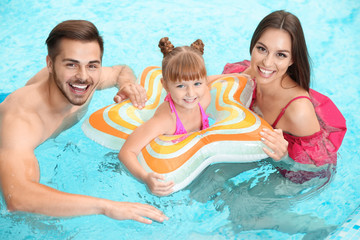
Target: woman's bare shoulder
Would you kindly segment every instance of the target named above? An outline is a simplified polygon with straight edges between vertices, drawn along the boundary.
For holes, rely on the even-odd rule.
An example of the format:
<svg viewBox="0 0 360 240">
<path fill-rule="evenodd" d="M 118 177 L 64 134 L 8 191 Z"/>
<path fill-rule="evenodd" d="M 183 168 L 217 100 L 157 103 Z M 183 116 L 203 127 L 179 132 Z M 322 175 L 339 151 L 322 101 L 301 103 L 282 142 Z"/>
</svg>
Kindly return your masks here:
<svg viewBox="0 0 360 240">
<path fill-rule="evenodd" d="M 292 102 L 291 103 L 286 110 L 283 117 L 285 121 L 283 125 L 285 125 L 287 129 L 285 130 L 292 134 L 298 136 L 307 136 L 311 135 L 320 130 L 320 126 L 318 121 L 314 107 L 312 103 L 309 99 L 305 98 L 299 98 Z"/>
</svg>

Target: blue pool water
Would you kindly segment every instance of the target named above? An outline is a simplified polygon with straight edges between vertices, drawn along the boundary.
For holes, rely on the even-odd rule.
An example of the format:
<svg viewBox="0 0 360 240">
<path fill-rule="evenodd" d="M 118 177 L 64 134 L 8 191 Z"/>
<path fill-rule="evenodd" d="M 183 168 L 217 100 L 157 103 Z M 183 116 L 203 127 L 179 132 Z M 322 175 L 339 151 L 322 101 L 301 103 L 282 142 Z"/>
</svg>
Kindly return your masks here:
<svg viewBox="0 0 360 240">
<path fill-rule="evenodd" d="M 0 103 L 5 100 L 5 98 L 10 94 L 8 93 L 0 93 Z"/>
<path fill-rule="evenodd" d="M 174 45 L 188 45 L 200 37 L 205 43 L 205 60 L 209 74 L 220 74 L 226 62 L 235 62 L 249 57 L 249 44 L 252 33 L 260 20 L 273 10 L 285 9 L 297 15 L 302 23 L 313 64 L 313 81 L 311 87 L 329 96 L 337 105 L 347 119 L 348 131 L 339 152 L 337 171 L 329 183 L 320 182 L 299 186 L 289 184 L 277 175 L 272 167 L 265 161 L 249 165 L 224 164 L 211 166 L 186 189 L 167 197 L 159 198 L 148 193 L 144 185 L 133 178 L 117 160 L 117 153 L 103 147 L 86 138 L 80 128 L 82 121 L 55 139 L 46 142 L 36 149 L 36 155 L 40 163 L 41 183 L 63 191 L 101 197 L 115 200 L 148 203 L 158 207 L 170 217 L 169 222 L 146 225 L 131 221 L 117 221 L 101 216 L 92 216 L 69 218 L 52 218 L 44 216 L 27 214 L 9 214 L 0 197 L 0 239 L 324 239 L 329 232 L 335 230 L 360 205 L 359 162 L 359 128 L 360 116 L 356 110 L 360 105 L 360 83 L 358 75 L 359 58 L 360 18 L 359 14 L 360 2 L 356 0 L 338 1 L 247 1 L 231 0 L 219 1 L 211 0 L 194 2 L 189 0 L 175 1 L 84 1 L 80 0 L 40 1 L 2 0 L 0 4 L 0 93 L 10 92 L 22 86 L 38 71 L 45 66 L 46 47 L 44 42 L 52 28 L 61 21 L 69 19 L 86 19 L 95 23 L 105 40 L 105 49 L 103 62 L 106 66 L 123 63 L 131 66 L 137 76 L 147 66 L 160 65 L 162 57 L 157 44 L 161 37 L 169 36 Z M 112 103 L 115 88 L 96 93 L 86 117 L 99 108 Z M 246 167 L 250 170 L 241 173 Z"/>
</svg>

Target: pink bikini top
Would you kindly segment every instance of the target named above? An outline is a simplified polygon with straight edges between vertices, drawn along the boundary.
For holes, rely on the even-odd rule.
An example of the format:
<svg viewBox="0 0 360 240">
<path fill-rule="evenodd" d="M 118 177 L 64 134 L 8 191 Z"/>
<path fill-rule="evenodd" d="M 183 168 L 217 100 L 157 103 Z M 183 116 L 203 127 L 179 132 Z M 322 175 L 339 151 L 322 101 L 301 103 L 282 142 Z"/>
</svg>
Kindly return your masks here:
<svg viewBox="0 0 360 240">
<path fill-rule="evenodd" d="M 174 134 L 175 135 L 186 134 L 187 132 L 182 123 L 179 117 L 175 108 L 175 106 L 169 92 L 169 94 L 165 97 L 165 99 L 164 100 L 169 102 L 171 110 L 171 112 L 175 112 L 176 116 L 176 130 Z M 199 102 L 199 104 L 198 104 L 200 109 L 202 122 L 202 126 L 201 130 L 205 129 L 209 127 L 209 123 L 208 116 L 203 109 Z"/>
</svg>

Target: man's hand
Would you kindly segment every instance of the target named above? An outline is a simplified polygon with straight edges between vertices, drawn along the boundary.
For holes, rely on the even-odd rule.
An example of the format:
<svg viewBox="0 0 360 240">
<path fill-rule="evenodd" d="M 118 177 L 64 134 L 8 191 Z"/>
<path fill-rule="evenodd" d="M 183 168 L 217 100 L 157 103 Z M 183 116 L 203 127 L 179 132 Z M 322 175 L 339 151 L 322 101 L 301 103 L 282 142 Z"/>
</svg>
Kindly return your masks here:
<svg viewBox="0 0 360 240">
<path fill-rule="evenodd" d="M 114 219 L 121 220 L 134 220 L 143 223 L 148 224 L 152 224 L 152 219 L 158 222 L 163 222 L 164 220 L 168 220 L 168 217 L 162 212 L 156 208 L 150 205 L 138 203 L 124 202 L 118 202 L 107 200 L 105 200 L 107 203 L 104 214 L 109 217 Z"/>
<path fill-rule="evenodd" d="M 127 98 L 129 98 L 133 105 L 138 108 L 141 109 L 145 107 L 145 104 L 147 100 L 146 93 L 145 89 L 140 85 L 135 83 L 128 82 L 123 84 L 115 96 L 114 99 L 115 102 L 118 103 L 122 101 Z"/>
</svg>

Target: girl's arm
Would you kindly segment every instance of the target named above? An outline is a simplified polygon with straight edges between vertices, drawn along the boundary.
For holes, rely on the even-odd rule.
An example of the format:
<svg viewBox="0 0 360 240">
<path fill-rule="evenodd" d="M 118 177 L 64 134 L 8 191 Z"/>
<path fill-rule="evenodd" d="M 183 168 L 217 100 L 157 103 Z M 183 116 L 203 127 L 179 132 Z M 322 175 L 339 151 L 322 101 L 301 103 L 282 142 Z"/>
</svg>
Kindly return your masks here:
<svg viewBox="0 0 360 240">
<path fill-rule="evenodd" d="M 221 74 L 219 75 L 215 75 L 207 76 L 207 80 L 209 87 L 212 83 L 213 82 L 218 79 L 223 77 L 227 75 L 223 75 Z"/>
<path fill-rule="evenodd" d="M 171 119 L 164 117 L 163 115 L 155 114 L 152 118 L 137 128 L 133 132 L 127 139 L 120 151 L 118 155 L 119 159 L 136 178 L 142 181 L 147 184 L 150 190 L 153 194 L 163 196 L 168 195 L 172 193 L 173 182 L 166 182 L 163 175 L 152 172 L 147 172 L 140 164 L 137 158 L 138 155 L 143 148 L 155 138 L 165 133 L 168 128 L 171 124 Z"/>
<path fill-rule="evenodd" d="M 251 78 L 250 75 L 249 75 L 245 73 L 229 73 L 227 74 L 223 74 L 215 75 L 207 76 L 207 81 L 209 86 L 215 81 L 221 78 L 229 76 L 234 76 L 238 75 L 245 76 L 249 78 Z"/>
</svg>

